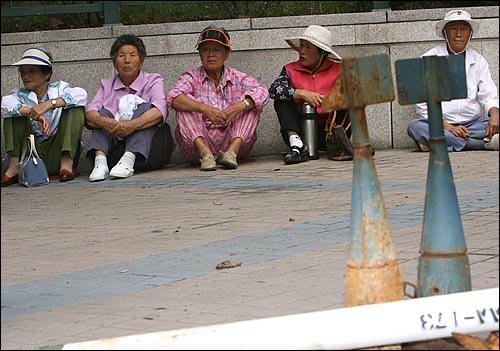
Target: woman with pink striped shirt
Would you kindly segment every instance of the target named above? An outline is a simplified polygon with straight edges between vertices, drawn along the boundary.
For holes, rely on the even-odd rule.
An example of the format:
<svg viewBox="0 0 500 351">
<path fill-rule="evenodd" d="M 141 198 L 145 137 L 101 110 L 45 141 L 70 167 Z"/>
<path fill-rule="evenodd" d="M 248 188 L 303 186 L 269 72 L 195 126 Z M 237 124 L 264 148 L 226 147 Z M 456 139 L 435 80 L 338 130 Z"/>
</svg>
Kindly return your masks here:
<svg viewBox="0 0 500 351">
<path fill-rule="evenodd" d="M 239 166 L 237 161 L 246 158 L 249 154 L 257 138 L 256 131 L 263 108 L 267 104 L 269 96 L 267 89 L 250 76 L 224 64 L 231 51 L 231 44 L 229 34 L 224 28 L 208 27 L 201 32 L 197 44 L 202 66 L 188 70 L 183 73 L 167 96 L 168 107 L 176 112 L 177 126 L 175 132 L 176 141 L 184 158 L 189 161 L 201 163 L 200 171 L 211 171 L 216 170 L 218 165 L 228 169 L 235 169 Z"/>
</svg>

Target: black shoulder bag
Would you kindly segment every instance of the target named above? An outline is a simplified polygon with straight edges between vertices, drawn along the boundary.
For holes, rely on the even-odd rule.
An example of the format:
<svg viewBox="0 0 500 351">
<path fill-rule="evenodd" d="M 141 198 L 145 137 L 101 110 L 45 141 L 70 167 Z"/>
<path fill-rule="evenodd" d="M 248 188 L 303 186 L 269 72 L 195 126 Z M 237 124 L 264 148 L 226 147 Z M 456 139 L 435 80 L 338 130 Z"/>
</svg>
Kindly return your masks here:
<svg viewBox="0 0 500 351">
<path fill-rule="evenodd" d="M 336 110 L 329 117 L 325 125 L 327 153 L 329 159 L 339 161 L 348 161 L 353 160 L 353 147 L 350 141 L 351 131 L 351 125 L 348 110 L 339 110 L 339 117 Z"/>
</svg>

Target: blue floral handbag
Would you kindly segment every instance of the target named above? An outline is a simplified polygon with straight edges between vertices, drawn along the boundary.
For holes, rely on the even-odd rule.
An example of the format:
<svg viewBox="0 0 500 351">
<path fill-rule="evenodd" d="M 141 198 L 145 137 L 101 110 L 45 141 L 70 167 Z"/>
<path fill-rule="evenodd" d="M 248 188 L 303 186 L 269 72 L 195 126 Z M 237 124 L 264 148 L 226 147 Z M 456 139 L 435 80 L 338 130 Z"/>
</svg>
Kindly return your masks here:
<svg viewBox="0 0 500 351">
<path fill-rule="evenodd" d="M 46 185 L 49 183 L 49 179 L 47 170 L 43 160 L 39 156 L 36 149 L 34 135 L 30 134 L 25 143 L 20 160 L 19 167 L 19 183 L 27 187 L 32 187 Z"/>
</svg>

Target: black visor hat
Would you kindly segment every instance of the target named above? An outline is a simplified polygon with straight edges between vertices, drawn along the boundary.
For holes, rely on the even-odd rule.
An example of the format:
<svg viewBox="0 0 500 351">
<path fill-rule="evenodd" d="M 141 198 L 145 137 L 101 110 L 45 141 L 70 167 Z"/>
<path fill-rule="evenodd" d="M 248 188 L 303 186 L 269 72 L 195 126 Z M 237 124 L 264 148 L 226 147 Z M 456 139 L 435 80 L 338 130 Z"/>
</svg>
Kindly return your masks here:
<svg viewBox="0 0 500 351">
<path fill-rule="evenodd" d="M 216 42 L 222 45 L 228 47 L 231 51 L 231 44 L 229 35 L 226 29 L 210 27 L 203 30 L 198 39 L 196 47 L 199 48 L 199 45 L 205 42 Z"/>
</svg>

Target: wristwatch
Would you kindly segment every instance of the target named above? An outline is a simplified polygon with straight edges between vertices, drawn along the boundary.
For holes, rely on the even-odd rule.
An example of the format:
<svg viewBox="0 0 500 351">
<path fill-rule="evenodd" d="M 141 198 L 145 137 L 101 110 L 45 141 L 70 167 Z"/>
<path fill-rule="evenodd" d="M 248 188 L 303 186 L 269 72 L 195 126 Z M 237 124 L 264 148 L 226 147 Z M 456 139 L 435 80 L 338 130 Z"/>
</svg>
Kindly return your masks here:
<svg viewBox="0 0 500 351">
<path fill-rule="evenodd" d="M 56 107 L 57 102 L 56 99 L 52 99 L 51 101 L 52 105 L 52 107 L 54 110 L 57 106 Z"/>
<path fill-rule="evenodd" d="M 246 98 L 242 100 L 245 104 L 246 106 L 246 111 L 249 111 L 251 108 L 250 104 L 246 99 Z"/>
</svg>

